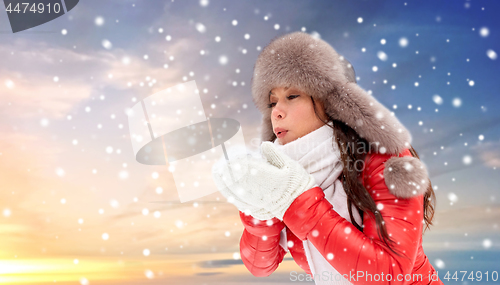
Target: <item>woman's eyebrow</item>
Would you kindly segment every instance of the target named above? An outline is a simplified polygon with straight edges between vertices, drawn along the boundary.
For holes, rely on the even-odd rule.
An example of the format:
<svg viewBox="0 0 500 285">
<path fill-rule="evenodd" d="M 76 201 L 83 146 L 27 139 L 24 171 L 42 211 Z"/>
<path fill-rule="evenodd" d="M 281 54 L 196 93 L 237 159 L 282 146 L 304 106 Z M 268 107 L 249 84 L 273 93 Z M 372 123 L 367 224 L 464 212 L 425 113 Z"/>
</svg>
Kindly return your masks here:
<svg viewBox="0 0 500 285">
<path fill-rule="evenodd" d="M 269 92 L 269 98 L 272 94 L 274 96 L 278 96 L 276 94 L 272 93 L 272 91 Z M 294 89 L 292 88 L 291 91 L 298 92 L 300 91 L 296 89 Z M 291 87 L 284 87 L 284 91 L 286 91 Z"/>
<path fill-rule="evenodd" d="M 271 98 L 271 94 L 273 96 L 277 96 L 275 94 L 270 91 L 269 94 L 269 101 Z"/>
</svg>

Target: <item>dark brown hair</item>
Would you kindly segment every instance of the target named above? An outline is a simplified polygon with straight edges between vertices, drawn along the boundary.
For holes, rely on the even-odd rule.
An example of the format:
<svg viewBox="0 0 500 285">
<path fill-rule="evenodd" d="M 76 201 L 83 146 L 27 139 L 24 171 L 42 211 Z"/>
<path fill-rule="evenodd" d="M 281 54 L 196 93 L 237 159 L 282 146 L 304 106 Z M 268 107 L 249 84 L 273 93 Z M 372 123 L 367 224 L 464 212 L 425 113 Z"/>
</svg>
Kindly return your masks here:
<svg viewBox="0 0 500 285">
<path fill-rule="evenodd" d="M 394 244 L 394 242 L 389 236 L 381 213 L 377 210 L 375 202 L 361 182 L 359 178 L 362 171 L 357 170 L 356 167 L 348 169 L 348 161 L 364 161 L 369 150 L 366 146 L 368 145 L 367 141 L 359 136 L 356 131 L 341 121 L 332 119 L 328 114 L 325 114 L 325 118 L 321 118 L 318 114 L 314 99 L 311 97 L 316 116 L 328 126 L 327 122 L 332 122 L 333 136 L 341 153 L 341 157 L 344 167 L 341 179 L 347 196 L 347 205 L 354 204 L 361 216 L 367 214 L 371 216 L 376 222 L 378 236 L 387 246 L 391 251 L 398 255 L 401 255 L 394 250 L 390 244 Z M 434 215 L 435 201 L 435 194 L 429 179 L 429 185 L 426 193 L 423 199 L 423 208 L 426 227 L 424 231 L 430 227 Z M 347 206 L 352 223 L 361 231 L 363 231 L 363 226 L 358 225 L 353 216 L 351 207 Z M 413 157 L 420 158 L 411 145 L 409 149 Z M 321 102 L 318 104 L 323 107 Z"/>
</svg>

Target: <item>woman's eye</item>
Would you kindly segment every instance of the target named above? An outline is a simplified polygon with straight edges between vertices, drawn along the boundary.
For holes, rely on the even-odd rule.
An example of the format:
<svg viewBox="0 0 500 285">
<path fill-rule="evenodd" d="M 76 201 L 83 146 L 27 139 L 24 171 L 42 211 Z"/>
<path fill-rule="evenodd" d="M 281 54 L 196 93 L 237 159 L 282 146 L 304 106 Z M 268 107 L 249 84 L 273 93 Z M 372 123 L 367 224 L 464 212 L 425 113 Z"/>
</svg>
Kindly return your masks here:
<svg viewBox="0 0 500 285">
<path fill-rule="evenodd" d="M 286 98 L 290 100 L 298 97 L 301 95 L 291 95 Z M 271 108 L 275 106 L 277 104 L 275 103 L 270 103 L 269 105 L 268 103 L 268 108 Z"/>
</svg>

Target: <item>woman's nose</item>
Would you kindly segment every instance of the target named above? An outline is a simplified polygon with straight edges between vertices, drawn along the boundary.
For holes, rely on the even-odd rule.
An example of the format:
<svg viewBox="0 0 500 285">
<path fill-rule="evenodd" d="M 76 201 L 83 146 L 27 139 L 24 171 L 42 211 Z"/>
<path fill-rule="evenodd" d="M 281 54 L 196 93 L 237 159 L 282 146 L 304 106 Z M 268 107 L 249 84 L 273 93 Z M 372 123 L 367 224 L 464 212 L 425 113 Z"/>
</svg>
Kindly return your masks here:
<svg viewBox="0 0 500 285">
<path fill-rule="evenodd" d="M 285 116 L 285 111 L 282 107 L 282 104 L 279 105 L 279 107 L 277 103 L 273 109 L 272 114 L 272 116 L 276 119 L 283 119 Z"/>
</svg>

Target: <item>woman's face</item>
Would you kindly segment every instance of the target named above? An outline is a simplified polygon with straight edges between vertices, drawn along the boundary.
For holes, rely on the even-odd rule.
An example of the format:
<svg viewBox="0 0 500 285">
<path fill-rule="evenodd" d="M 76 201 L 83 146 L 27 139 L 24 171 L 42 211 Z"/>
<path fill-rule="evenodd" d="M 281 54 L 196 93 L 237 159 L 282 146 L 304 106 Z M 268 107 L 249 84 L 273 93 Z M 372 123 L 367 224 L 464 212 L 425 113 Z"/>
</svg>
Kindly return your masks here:
<svg viewBox="0 0 500 285">
<path fill-rule="evenodd" d="M 311 97 L 305 93 L 293 87 L 278 87 L 271 90 L 269 97 L 269 106 L 271 109 L 271 119 L 273 130 L 282 146 L 301 137 L 315 130 L 324 125 L 324 122 L 319 119 L 315 113 Z M 326 122 L 326 116 L 321 102 L 315 101 L 317 111 L 319 116 Z"/>
</svg>

